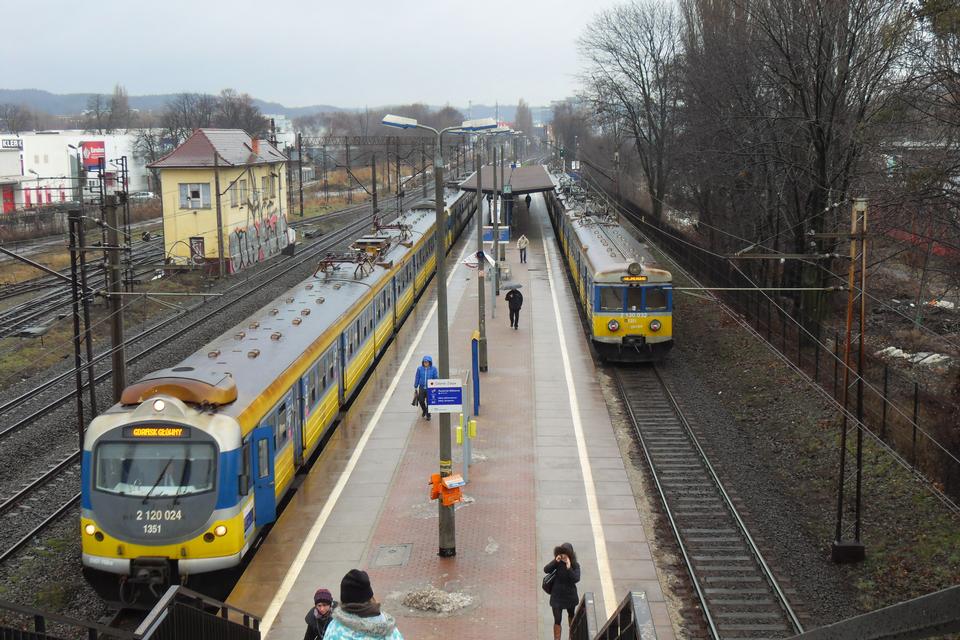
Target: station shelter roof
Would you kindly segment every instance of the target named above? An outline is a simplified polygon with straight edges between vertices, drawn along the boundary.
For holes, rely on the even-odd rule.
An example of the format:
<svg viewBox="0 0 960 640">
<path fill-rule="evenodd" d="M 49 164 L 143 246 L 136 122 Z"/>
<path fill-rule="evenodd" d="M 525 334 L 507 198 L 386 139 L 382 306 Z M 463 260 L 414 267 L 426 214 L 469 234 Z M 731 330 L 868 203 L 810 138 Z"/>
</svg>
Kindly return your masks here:
<svg viewBox="0 0 960 640">
<path fill-rule="evenodd" d="M 181 168 L 214 167 L 214 154 L 219 155 L 218 162 L 222 167 L 267 164 L 286 161 L 287 157 L 266 140 L 258 139 L 239 129 L 227 129 L 199 128 L 178 147 L 157 161 L 146 166 L 153 168 Z"/>
<path fill-rule="evenodd" d="M 520 195 L 553 190 L 555 186 L 544 166 L 540 165 L 532 165 L 513 168 L 507 167 L 503 169 L 503 176 L 506 184 L 510 185 L 513 195 Z M 481 185 L 484 193 L 493 193 L 494 166 L 482 166 L 481 171 Z M 460 185 L 461 190 L 475 192 L 477 188 L 477 176 L 476 172 Z M 497 193 L 502 193 L 503 189 L 500 178 L 501 174 L 498 167 L 497 172 Z"/>
</svg>

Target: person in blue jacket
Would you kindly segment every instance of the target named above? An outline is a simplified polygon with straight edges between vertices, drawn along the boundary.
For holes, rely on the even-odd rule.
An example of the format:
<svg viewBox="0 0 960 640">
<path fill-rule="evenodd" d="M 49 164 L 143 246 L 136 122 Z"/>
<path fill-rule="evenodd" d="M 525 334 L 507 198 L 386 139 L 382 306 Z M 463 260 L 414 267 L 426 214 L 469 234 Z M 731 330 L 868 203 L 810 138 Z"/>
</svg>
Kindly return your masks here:
<svg viewBox="0 0 960 640">
<path fill-rule="evenodd" d="M 420 406 L 423 415 L 429 422 L 431 415 L 427 409 L 427 381 L 438 378 L 439 376 L 437 368 L 433 366 L 432 357 L 428 355 L 424 356 L 420 367 L 417 368 L 415 378 L 415 403 Z"/>
</svg>

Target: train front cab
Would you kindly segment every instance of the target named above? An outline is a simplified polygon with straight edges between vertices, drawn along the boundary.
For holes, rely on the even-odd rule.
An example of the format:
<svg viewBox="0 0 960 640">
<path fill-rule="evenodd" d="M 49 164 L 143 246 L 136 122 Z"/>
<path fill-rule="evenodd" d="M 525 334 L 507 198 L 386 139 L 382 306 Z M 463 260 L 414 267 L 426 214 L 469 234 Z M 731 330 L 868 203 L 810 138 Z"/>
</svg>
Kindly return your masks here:
<svg viewBox="0 0 960 640">
<path fill-rule="evenodd" d="M 150 397 L 132 411 L 108 412 L 97 418 L 88 429 L 81 463 L 81 544 L 84 575 L 104 599 L 135 602 L 142 596 L 157 598 L 162 589 L 188 575 L 215 572 L 236 567 L 251 541 L 255 526 L 262 524 L 253 512 L 254 500 L 253 479 L 243 473 L 258 464 L 246 464 L 238 426 L 232 418 L 195 411 L 173 396 Z M 265 461 L 273 468 L 271 457 Z"/>
<path fill-rule="evenodd" d="M 672 288 L 670 283 L 653 283 L 641 285 L 614 284 L 598 282 L 593 287 L 591 322 L 592 339 L 599 354 L 605 360 L 615 362 L 638 362 L 661 360 L 673 346 L 672 331 Z"/>
</svg>

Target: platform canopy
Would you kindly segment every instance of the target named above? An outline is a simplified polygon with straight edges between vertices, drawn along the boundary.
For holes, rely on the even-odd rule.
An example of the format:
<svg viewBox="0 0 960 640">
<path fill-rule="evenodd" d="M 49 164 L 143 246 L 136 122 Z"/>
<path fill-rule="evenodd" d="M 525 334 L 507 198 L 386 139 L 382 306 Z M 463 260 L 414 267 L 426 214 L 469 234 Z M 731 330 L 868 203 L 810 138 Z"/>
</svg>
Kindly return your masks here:
<svg viewBox="0 0 960 640">
<path fill-rule="evenodd" d="M 510 185 L 512 194 L 519 195 L 553 190 L 555 186 L 543 165 L 533 165 L 515 168 L 505 167 L 502 174 L 506 185 Z M 485 166 L 481 167 L 482 175 L 482 189 L 484 193 L 493 193 L 494 166 Z M 477 180 L 476 171 L 465 182 L 461 183 L 460 188 L 465 191 L 477 191 Z M 502 193 L 501 174 L 498 167 L 497 172 L 497 193 Z"/>
</svg>

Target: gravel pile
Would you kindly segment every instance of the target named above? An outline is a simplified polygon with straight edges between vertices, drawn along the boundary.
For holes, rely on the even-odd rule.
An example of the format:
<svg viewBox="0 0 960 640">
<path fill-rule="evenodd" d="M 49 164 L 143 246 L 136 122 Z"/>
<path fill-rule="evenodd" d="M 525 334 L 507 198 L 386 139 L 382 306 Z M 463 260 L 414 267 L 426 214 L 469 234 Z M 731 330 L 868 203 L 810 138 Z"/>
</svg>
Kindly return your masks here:
<svg viewBox="0 0 960 640">
<path fill-rule="evenodd" d="M 425 588 L 409 592 L 400 600 L 404 606 L 420 611 L 431 612 L 442 614 L 449 614 L 469 606 L 473 603 L 474 597 L 461 592 L 447 592 L 431 585 Z"/>
</svg>

